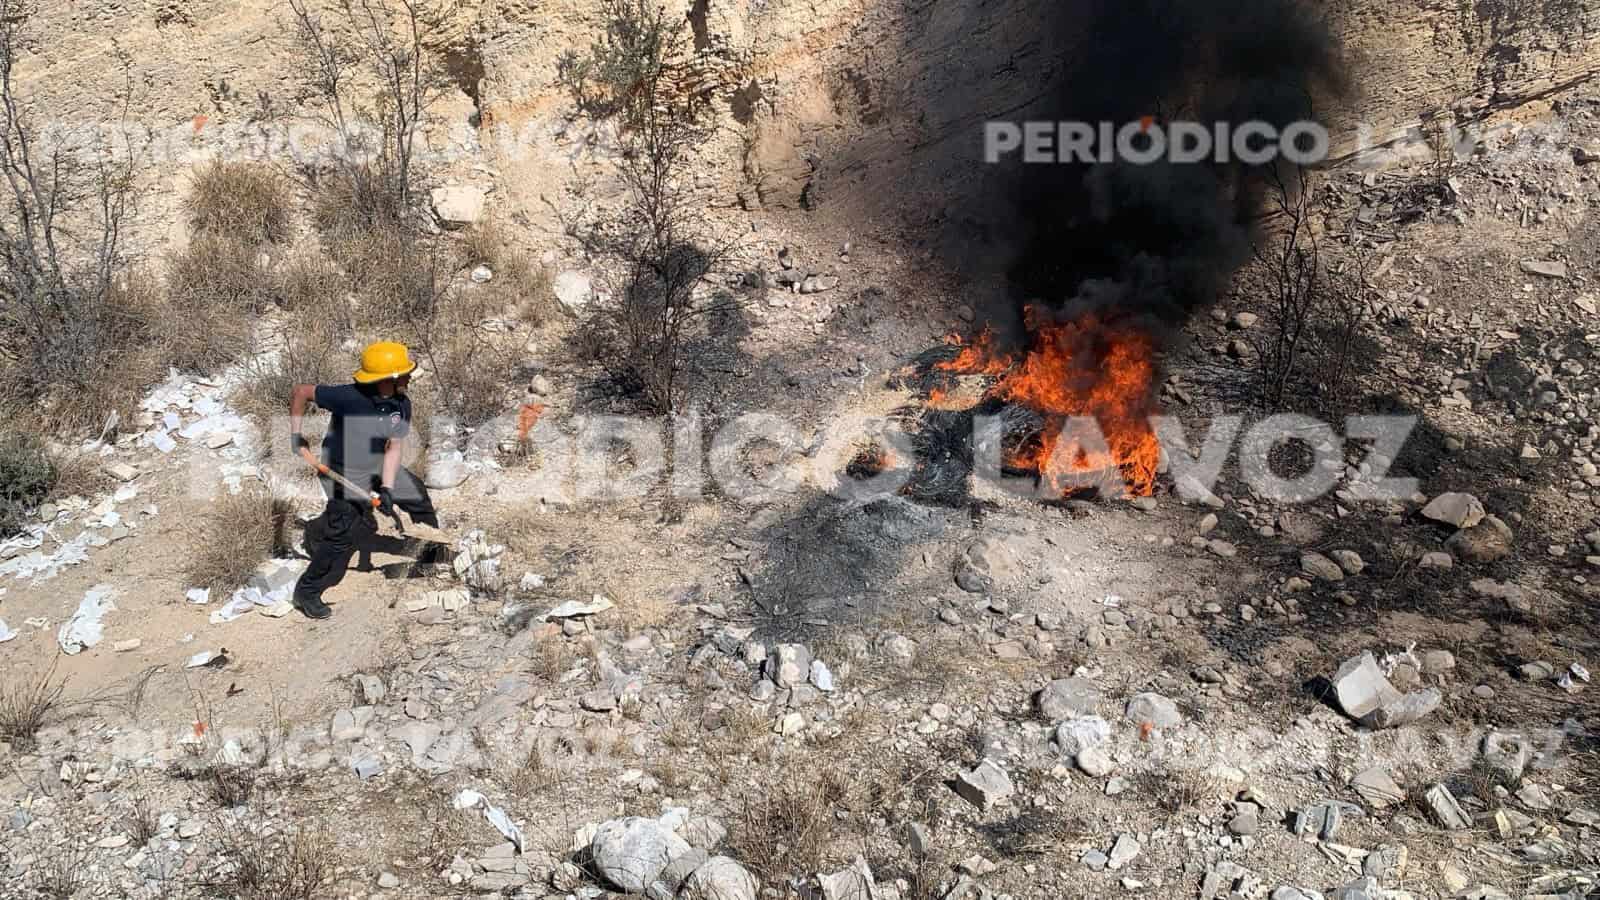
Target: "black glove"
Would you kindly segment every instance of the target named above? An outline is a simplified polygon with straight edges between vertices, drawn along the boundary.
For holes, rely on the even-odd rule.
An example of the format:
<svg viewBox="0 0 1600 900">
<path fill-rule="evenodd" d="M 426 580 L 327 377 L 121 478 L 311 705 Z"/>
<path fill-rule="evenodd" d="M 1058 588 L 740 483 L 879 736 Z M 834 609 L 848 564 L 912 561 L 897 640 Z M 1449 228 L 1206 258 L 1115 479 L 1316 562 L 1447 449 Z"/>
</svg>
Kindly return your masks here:
<svg viewBox="0 0 1600 900">
<path fill-rule="evenodd" d="M 398 521 L 398 516 L 395 508 L 391 489 L 384 487 L 379 487 L 377 490 L 378 503 L 377 510 L 387 516 L 394 518 Z"/>
<path fill-rule="evenodd" d="M 291 450 L 297 453 L 303 450 L 310 450 L 310 443 L 304 438 L 303 434 L 294 431 L 291 436 Z"/>
</svg>

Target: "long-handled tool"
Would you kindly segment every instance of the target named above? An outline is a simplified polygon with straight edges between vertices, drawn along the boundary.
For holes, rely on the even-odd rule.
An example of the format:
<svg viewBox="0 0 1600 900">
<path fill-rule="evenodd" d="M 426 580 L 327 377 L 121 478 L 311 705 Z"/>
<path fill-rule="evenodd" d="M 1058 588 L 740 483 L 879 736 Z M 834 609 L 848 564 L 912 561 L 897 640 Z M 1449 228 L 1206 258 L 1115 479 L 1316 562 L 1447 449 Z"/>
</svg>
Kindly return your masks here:
<svg viewBox="0 0 1600 900">
<path fill-rule="evenodd" d="M 374 511 L 381 508 L 381 499 L 377 493 L 367 490 L 320 461 L 308 448 L 301 447 L 299 453 L 320 475 L 328 477 L 356 496 L 367 494 Z M 388 514 L 394 521 L 400 533 L 405 535 L 405 527 L 397 510 L 391 509 Z"/>
</svg>

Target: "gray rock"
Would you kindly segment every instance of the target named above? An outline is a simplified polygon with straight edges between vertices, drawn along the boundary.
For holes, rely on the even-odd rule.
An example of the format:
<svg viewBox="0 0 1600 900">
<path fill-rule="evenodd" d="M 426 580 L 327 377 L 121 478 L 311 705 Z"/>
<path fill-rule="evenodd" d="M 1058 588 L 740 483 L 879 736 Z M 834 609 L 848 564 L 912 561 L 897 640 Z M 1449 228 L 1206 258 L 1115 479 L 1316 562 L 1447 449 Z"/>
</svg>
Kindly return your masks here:
<svg viewBox="0 0 1600 900">
<path fill-rule="evenodd" d="M 992 761 L 984 758 L 972 771 L 959 774 L 956 784 L 956 792 L 969 802 L 981 809 L 987 809 L 993 805 L 1006 799 L 1014 792 L 1014 787 L 1007 773 Z"/>
<path fill-rule="evenodd" d="M 858 856 L 850 868 L 828 875 L 819 875 L 818 880 L 824 900 L 872 900 L 876 892 L 877 888 L 873 875 L 864 860 Z"/>
<path fill-rule="evenodd" d="M 1343 549 L 1331 551 L 1331 556 L 1345 574 L 1353 576 L 1358 575 L 1364 570 L 1365 564 L 1359 554 L 1352 550 Z"/>
<path fill-rule="evenodd" d="M 1355 775 L 1351 781 L 1351 786 L 1368 805 L 1376 809 L 1382 809 L 1399 803 L 1405 799 L 1405 792 L 1395 781 L 1387 768 L 1380 766 L 1373 766 Z"/>
<path fill-rule="evenodd" d="M 758 893 L 758 883 L 754 876 L 735 860 L 725 856 L 715 856 L 694 870 L 685 883 L 681 896 L 682 900 L 756 900 Z"/>
<path fill-rule="evenodd" d="M 1436 784 L 1426 792 L 1425 799 L 1439 824 L 1449 830 L 1464 830 L 1471 827 L 1471 820 L 1462 809 L 1453 794 L 1442 784 Z"/>
<path fill-rule="evenodd" d="M 1320 892 L 1295 886 L 1284 886 L 1275 890 L 1271 895 L 1270 900 L 1324 900 L 1324 896 Z"/>
<path fill-rule="evenodd" d="M 374 706 L 382 702 L 386 694 L 386 689 L 382 680 L 376 676 L 363 674 L 355 676 L 355 682 L 358 699 L 365 705 Z"/>
<path fill-rule="evenodd" d="M 909 664 L 915 657 L 915 644 L 911 639 L 899 634 L 891 633 L 883 636 L 879 641 L 879 648 L 881 653 L 893 662 L 903 665 Z"/>
<path fill-rule="evenodd" d="M 351 741 L 360 739 L 365 734 L 365 729 L 356 723 L 352 710 L 340 710 L 335 715 L 331 727 L 331 738 L 336 741 Z"/>
<path fill-rule="evenodd" d="M 385 871 L 380 874 L 377 882 L 378 886 L 383 889 L 391 889 L 398 888 L 401 883 L 399 878 L 393 872 Z"/>
<path fill-rule="evenodd" d="M 1475 496 L 1466 493 L 1453 492 L 1442 494 L 1434 498 L 1422 509 L 1421 514 L 1424 518 L 1452 526 L 1457 529 L 1470 528 L 1478 524 L 1485 518 L 1486 512 L 1482 504 Z"/>
<path fill-rule="evenodd" d="M 1113 870 L 1118 870 L 1133 860 L 1140 852 L 1141 846 L 1133 835 L 1127 833 L 1118 836 L 1108 855 L 1108 867 Z"/>
<path fill-rule="evenodd" d="M 1384 900 L 1387 895 L 1381 891 L 1377 879 L 1364 876 L 1348 883 L 1336 890 L 1332 896 L 1332 900 Z"/>
<path fill-rule="evenodd" d="M 1314 552 L 1305 552 L 1300 559 L 1300 571 L 1316 580 L 1331 582 L 1341 582 L 1345 576 L 1345 571 L 1341 566 L 1322 554 Z"/>
<path fill-rule="evenodd" d="M 488 192 L 485 188 L 467 185 L 438 187 L 432 190 L 431 199 L 434 212 L 442 223 L 452 226 L 460 226 L 478 222 L 482 217 Z"/>
<path fill-rule="evenodd" d="M 920 823 L 913 822 L 908 825 L 907 830 L 908 845 L 913 855 L 920 859 L 927 857 L 933 848 L 931 837 L 926 826 Z"/>
<path fill-rule="evenodd" d="M 1445 546 L 1456 558 L 1475 563 L 1491 563 L 1505 558 L 1511 554 L 1514 534 L 1505 523 L 1495 516 L 1485 516 L 1483 520 L 1473 527 L 1460 530 L 1446 541 Z"/>
<path fill-rule="evenodd" d="M 1097 716 L 1079 716 L 1062 721 L 1055 730 L 1054 739 L 1061 754 L 1069 758 L 1075 758 L 1086 749 L 1102 747 L 1109 741 L 1111 731 L 1109 723 Z"/>
<path fill-rule="evenodd" d="M 674 900 L 682 886 L 698 869 L 709 861 L 709 854 L 700 849 L 693 849 L 688 852 L 676 857 L 668 863 L 646 889 L 646 896 L 652 900 Z"/>
<path fill-rule="evenodd" d="M 1533 784 L 1525 784 L 1515 794 L 1518 801 L 1528 808 L 1535 811 L 1548 811 L 1555 805 L 1547 793 L 1541 788 Z"/>
<path fill-rule="evenodd" d="M 1182 723 L 1183 718 L 1174 702 L 1161 694 L 1147 692 L 1136 695 L 1128 703 L 1125 711 L 1126 719 L 1138 725 L 1148 724 L 1157 729 L 1173 729 Z"/>
<path fill-rule="evenodd" d="M 560 305 L 570 313 L 576 315 L 582 313 L 593 300 L 593 288 L 590 278 L 579 271 L 567 270 L 557 275 L 553 283 L 553 291 Z"/>
<path fill-rule="evenodd" d="M 1568 268 L 1564 262 L 1557 261 L 1525 260 L 1520 263 L 1521 270 L 1526 273 L 1552 279 L 1568 279 Z"/>
<path fill-rule="evenodd" d="M 596 689 L 584 693 L 579 700 L 579 704 L 584 710 L 592 712 L 608 712 L 614 710 L 618 707 L 618 700 L 615 694 L 607 689 Z"/>
<path fill-rule="evenodd" d="M 1369 651 L 1346 661 L 1332 679 L 1336 699 L 1347 714 L 1369 728 L 1379 729 L 1402 726 L 1416 721 L 1433 711 L 1443 699 L 1440 692 L 1432 688 L 1403 695 L 1392 685 Z"/>
<path fill-rule="evenodd" d="M 656 820 L 630 817 L 602 823 L 597 829 L 589 848 L 596 870 L 611 884 L 625 891 L 642 893 L 651 882 L 655 881 L 670 861 L 691 851 L 689 844 Z"/>
<path fill-rule="evenodd" d="M 805 646 L 797 644 L 780 644 L 774 647 L 765 664 L 765 674 L 780 688 L 792 688 L 807 681 L 810 673 L 811 655 Z"/>
<path fill-rule="evenodd" d="M 1081 858 L 1081 862 L 1092 871 L 1098 872 L 1105 870 L 1109 863 L 1109 856 L 1104 852 L 1098 849 L 1092 849 L 1084 853 Z"/>
<path fill-rule="evenodd" d="M 768 702 L 774 699 L 777 693 L 778 689 L 772 682 L 763 678 L 754 685 L 750 693 L 751 699 L 760 702 Z"/>
<path fill-rule="evenodd" d="M 1363 862 L 1363 873 L 1382 882 L 1398 882 L 1404 877 L 1409 859 L 1409 849 L 1403 845 L 1391 845 L 1385 844 L 1371 851 Z"/>
<path fill-rule="evenodd" d="M 682 827 L 678 829 L 678 834 L 693 847 L 709 851 L 715 848 L 726 838 L 728 830 L 717 818 L 702 816 L 696 816 L 688 819 Z"/>
<path fill-rule="evenodd" d="M 1531 745 L 1522 734 L 1492 731 L 1484 736 L 1481 748 L 1482 755 L 1485 762 L 1509 781 L 1514 783 L 1520 781 L 1533 754 Z"/>
<path fill-rule="evenodd" d="M 1080 716 L 1089 716 L 1096 713 L 1100 700 L 1100 690 L 1087 679 L 1074 677 L 1052 681 L 1037 693 L 1035 700 L 1039 712 L 1045 720 L 1054 721 Z"/>
<path fill-rule="evenodd" d="M 1314 803 L 1295 811 L 1292 818 L 1291 831 L 1298 836 L 1313 837 L 1322 841 L 1332 840 L 1345 820 L 1364 815 L 1364 811 L 1359 807 L 1349 803 L 1331 800 L 1326 800 Z"/>
<path fill-rule="evenodd" d="M 1250 803 L 1239 804 L 1237 812 L 1229 821 L 1227 827 L 1230 833 L 1239 836 L 1252 836 L 1259 830 L 1260 809 L 1256 804 Z"/>
<path fill-rule="evenodd" d="M 1103 747 L 1088 747 L 1079 751 L 1075 758 L 1075 764 L 1083 773 L 1096 778 L 1103 777 L 1115 769 L 1115 763 Z"/>
</svg>

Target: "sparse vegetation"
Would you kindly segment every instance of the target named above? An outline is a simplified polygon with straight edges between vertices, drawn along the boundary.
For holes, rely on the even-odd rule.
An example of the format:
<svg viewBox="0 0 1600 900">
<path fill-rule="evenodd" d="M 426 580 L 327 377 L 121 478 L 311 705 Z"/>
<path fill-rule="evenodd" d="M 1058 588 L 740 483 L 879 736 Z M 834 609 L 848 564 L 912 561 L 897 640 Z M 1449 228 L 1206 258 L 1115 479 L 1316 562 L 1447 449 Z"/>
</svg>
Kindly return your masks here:
<svg viewBox="0 0 1600 900">
<path fill-rule="evenodd" d="M 225 494 L 206 509 L 202 530 L 197 533 L 183 576 L 189 585 L 211 589 L 214 595 L 226 595 L 245 584 L 258 567 L 270 556 L 287 550 L 287 522 L 291 511 L 287 502 L 263 489 L 246 489 L 237 494 Z"/>
<path fill-rule="evenodd" d="M 594 336 L 587 343 L 600 362 L 662 411 L 676 408 L 681 354 L 694 326 L 711 315 L 731 311 L 739 305 L 737 297 L 720 289 L 701 293 L 700 284 L 726 257 L 732 245 L 715 240 L 689 186 L 688 169 L 691 154 L 710 134 L 703 97 L 673 82 L 672 57 L 684 48 L 686 22 L 647 0 L 605 0 L 602 6 L 607 30 L 585 58 L 571 52 L 560 61 L 561 77 L 579 109 L 597 118 L 614 118 L 620 127 L 621 154 L 615 171 L 628 196 L 622 214 L 579 235 L 593 252 L 614 261 L 619 278 L 612 301 L 598 305 L 586 327 Z"/>
<path fill-rule="evenodd" d="M 196 171 L 184 208 L 190 229 L 195 236 L 228 239 L 248 248 L 287 243 L 292 237 L 293 207 L 289 184 L 282 174 L 268 164 L 253 162 L 234 162 L 218 159 Z"/>
<path fill-rule="evenodd" d="M 15 746 L 23 748 L 32 747 L 37 733 L 62 705 L 66 686 L 66 678 L 56 679 L 59 656 L 36 678 L 9 678 L 0 684 L 0 735 Z"/>
<path fill-rule="evenodd" d="M 205 886 L 213 890 L 225 890 L 230 896 L 248 900 L 310 900 L 324 896 L 335 882 L 338 845 L 333 836 L 321 828 L 309 825 L 281 830 L 257 830 L 244 820 L 223 814 L 215 817 L 215 830 L 220 834 L 218 853 L 230 864 L 224 874 Z"/>
<path fill-rule="evenodd" d="M 57 483 L 59 473 L 42 440 L 35 435 L 17 430 L 0 430 L 0 539 L 11 536 L 21 530 L 26 514 L 48 496 Z"/>
</svg>

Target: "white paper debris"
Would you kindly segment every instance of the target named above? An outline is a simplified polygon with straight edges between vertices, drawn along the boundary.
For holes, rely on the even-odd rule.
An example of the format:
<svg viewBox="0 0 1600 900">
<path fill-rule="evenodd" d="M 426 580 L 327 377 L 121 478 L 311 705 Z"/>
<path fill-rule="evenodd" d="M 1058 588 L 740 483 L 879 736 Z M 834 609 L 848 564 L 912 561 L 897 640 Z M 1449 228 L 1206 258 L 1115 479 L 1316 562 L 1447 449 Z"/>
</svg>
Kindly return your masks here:
<svg viewBox="0 0 1600 900">
<path fill-rule="evenodd" d="M 465 810 L 483 806 L 485 817 L 507 840 L 513 844 L 519 854 L 524 851 L 525 843 L 523 834 L 504 811 L 490 804 L 482 794 L 474 790 L 464 788 L 453 800 L 454 809 Z"/>
<path fill-rule="evenodd" d="M 9 628 L 3 619 L 0 619 L 0 644 L 9 641 L 17 637 L 17 633 Z"/>
<path fill-rule="evenodd" d="M 553 619 L 569 618 L 592 615 L 614 608 L 614 603 L 604 596 L 596 594 L 591 602 L 585 603 L 578 601 L 567 601 L 559 605 L 545 614 L 542 619 L 546 621 Z"/>
<path fill-rule="evenodd" d="M 204 605 L 210 602 L 210 588 L 190 588 L 185 592 L 185 597 L 188 602 L 199 605 Z"/>
<path fill-rule="evenodd" d="M 58 642 L 65 653 L 74 655 L 99 643 L 103 637 L 103 616 L 116 608 L 110 599 L 113 593 L 108 585 L 97 585 L 86 593 L 74 615 L 62 625 L 58 633 Z"/>
<path fill-rule="evenodd" d="M 530 572 L 523 575 L 519 583 L 519 588 L 525 591 L 540 589 L 545 586 L 545 578 L 539 574 Z"/>
<path fill-rule="evenodd" d="M 162 433 L 154 436 L 151 441 L 151 445 L 164 454 L 172 452 L 176 447 L 176 443 L 167 433 Z"/>
<path fill-rule="evenodd" d="M 1575 662 L 1570 665 L 1570 673 L 1582 682 L 1587 683 L 1591 682 L 1591 677 L 1590 673 L 1585 667 Z"/>
<path fill-rule="evenodd" d="M 184 667 L 189 668 L 196 668 L 204 666 L 216 658 L 217 654 L 209 649 L 198 653 L 191 657 Z"/>
</svg>

